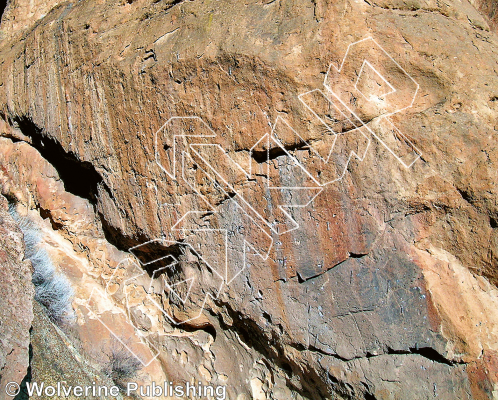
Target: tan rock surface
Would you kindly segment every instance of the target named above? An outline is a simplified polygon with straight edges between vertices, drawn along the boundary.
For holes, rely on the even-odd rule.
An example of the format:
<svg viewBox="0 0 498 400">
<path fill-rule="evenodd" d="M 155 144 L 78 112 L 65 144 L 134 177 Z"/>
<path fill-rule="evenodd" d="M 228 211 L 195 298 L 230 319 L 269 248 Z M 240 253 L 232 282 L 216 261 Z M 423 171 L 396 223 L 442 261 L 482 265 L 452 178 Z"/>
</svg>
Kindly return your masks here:
<svg viewBox="0 0 498 400">
<path fill-rule="evenodd" d="M 468 1 L 395 1 L 151 2 L 141 0 L 113 4 L 104 2 L 61 3 L 23 31 L 8 21 L 37 19 L 20 6 L 9 8 L 3 28 L 0 103 L 4 120 L 0 150 L 2 191 L 49 218 L 58 234 L 73 245 L 63 252 L 88 260 L 74 265 L 74 280 L 89 283 L 79 288 L 80 324 L 89 324 L 83 304 L 90 288 L 113 283 L 110 296 L 103 295 L 95 306 L 103 314 L 113 309 L 128 310 L 128 320 L 146 334 L 152 349 L 160 349 L 156 374 L 176 381 L 196 379 L 227 384 L 230 398 L 332 398 L 420 399 L 489 398 L 497 397 L 496 350 L 497 218 L 498 38 L 487 20 Z M 180 259 L 177 267 L 157 279 L 153 264 L 145 267 L 146 274 L 130 283 L 137 260 L 123 263 L 127 249 L 164 236 L 169 242 L 160 251 Z M 153 299 L 177 322 L 196 317 L 208 292 L 215 298 L 220 282 L 207 264 L 222 265 L 222 237 L 192 231 L 192 226 L 231 231 L 229 277 L 243 270 L 215 300 L 208 299 L 203 317 L 177 327 L 154 307 Z M 328 88 L 341 91 L 343 106 L 356 111 L 328 121 L 340 135 L 334 135 L 309 112 L 298 96 Z M 397 92 L 366 103 L 333 70 L 349 54 L 342 73 L 350 72 L 362 91 L 384 90 L 386 85 L 374 72 L 388 75 Z M 283 234 L 292 224 L 278 206 L 289 202 L 302 203 L 315 188 L 323 188 L 310 206 L 291 209 L 299 228 Z M 162 281 L 169 277 L 176 283 L 195 276 L 194 289 L 180 288 L 180 294 L 191 294 L 187 305 L 167 293 Z M 207 211 L 206 202 L 217 212 L 182 221 L 190 231 L 181 235 L 172 228 L 187 211 Z M 169 118 L 198 115 L 205 123 L 175 120 L 157 133 L 162 168 L 156 163 L 154 135 Z M 243 239 L 251 243 L 254 251 L 270 250 L 267 260 L 249 253 L 248 268 L 242 269 Z M 371 36 L 399 64 L 394 64 L 367 40 L 347 53 L 348 45 Z M 285 149 L 260 141 L 251 157 L 250 149 L 266 134 L 276 134 Z M 268 183 L 309 188 L 299 194 L 272 190 Z M 383 130 L 386 115 L 407 106 L 390 118 L 404 136 Z M 190 130 L 215 137 L 175 140 L 173 135 Z M 339 140 L 328 165 L 317 157 Z M 363 160 L 353 157 L 343 178 L 349 148 L 355 150 Z M 172 152 L 178 148 L 188 152 L 184 165 Z M 323 103 L 321 96 L 308 98 L 316 111 Z M 250 179 L 227 156 L 252 173 Z M 410 83 L 403 71 L 419 85 L 412 105 L 415 83 Z M 355 117 L 368 125 L 354 130 Z M 360 72 L 364 57 L 371 63 Z M 304 166 L 308 176 L 292 160 Z"/>
<path fill-rule="evenodd" d="M 28 372 L 30 359 L 29 351 L 30 343 L 29 332 L 33 318 L 33 311 L 32 306 L 34 291 L 31 282 L 31 262 L 23 261 L 24 247 L 22 240 L 22 234 L 7 210 L 7 200 L 0 195 L 0 307 L 0 384 L 3 388 L 0 392 L 0 399 L 10 398 L 5 394 L 5 388 L 8 383 L 14 382 L 20 385 Z"/>
<path fill-rule="evenodd" d="M 114 383 L 102 377 L 99 372 L 91 368 L 71 345 L 65 335 L 52 324 L 41 306 L 36 302 L 34 308 L 35 315 L 31 337 L 31 341 L 33 349 L 33 358 L 31 362 L 31 382 L 39 385 L 43 383 L 44 387 L 37 386 L 43 391 L 48 385 L 58 389 L 58 384 L 64 384 L 66 391 L 75 386 L 92 387 L 84 397 L 90 399 L 122 399 L 122 396 L 112 396 L 101 391 L 101 395 L 93 396 L 93 386 L 97 394 L 99 386 L 112 387 Z M 68 396 L 61 395 L 60 398 L 67 398 L 73 400 L 81 397 L 73 392 Z"/>
</svg>

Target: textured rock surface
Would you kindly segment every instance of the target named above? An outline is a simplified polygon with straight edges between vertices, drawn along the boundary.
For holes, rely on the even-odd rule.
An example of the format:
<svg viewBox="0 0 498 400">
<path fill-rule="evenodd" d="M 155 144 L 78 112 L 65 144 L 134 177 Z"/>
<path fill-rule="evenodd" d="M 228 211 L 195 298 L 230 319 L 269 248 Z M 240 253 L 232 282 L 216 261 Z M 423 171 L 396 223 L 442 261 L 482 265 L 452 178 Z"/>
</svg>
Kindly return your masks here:
<svg viewBox="0 0 498 400">
<path fill-rule="evenodd" d="M 43 18 L 18 2 L 11 3 L 2 25 L 0 99 L 3 118 L 0 158 L 2 190 L 45 217 L 55 256 L 66 261 L 65 271 L 79 287 L 75 302 L 81 329 L 92 343 L 102 332 L 85 302 L 93 289 L 113 289 L 94 298 L 92 312 L 120 327 L 132 323 L 146 333 L 151 347 L 140 351 L 161 352 L 148 371 L 149 376 L 184 382 L 192 378 L 228 386 L 230 398 L 353 398 L 412 399 L 496 398 L 498 390 L 497 333 L 497 179 L 498 39 L 486 19 L 467 1 L 299 1 L 249 2 L 141 1 L 115 3 L 95 2 L 48 4 Z M 297 96 L 326 85 L 341 87 L 327 73 L 331 64 L 339 65 L 351 43 L 372 36 L 420 86 L 413 106 L 391 118 L 423 156 L 407 169 L 373 136 L 364 136 L 343 118 L 333 122 L 350 148 L 366 151 L 363 162 L 353 157 L 343 178 L 324 187 L 311 206 L 291 210 L 300 228 L 284 234 L 260 228 L 234 205 L 239 195 L 249 200 L 250 206 L 279 228 L 291 225 L 277 207 L 285 196 L 265 187 L 267 181 L 311 188 L 309 181 L 292 163 L 292 154 L 320 184 L 339 177 L 345 155 L 337 151 L 326 166 L 312 152 L 327 149 L 336 138 L 315 120 Z M 244 269 L 215 300 L 208 300 L 203 317 L 175 328 L 145 295 L 149 277 L 145 275 L 130 288 L 125 283 L 137 264 L 124 251 L 154 238 L 180 239 L 173 227 L 186 212 L 207 209 L 189 182 L 217 212 L 191 222 L 202 227 L 222 227 L 239 233 L 259 251 L 273 240 L 268 259 L 248 254 L 249 268 Z M 219 169 L 230 185 L 210 179 L 199 153 L 186 158 L 184 179 L 173 179 L 155 163 L 154 134 L 171 116 L 200 116 L 209 126 L 196 125 L 196 132 L 215 132 L 216 139 L 187 139 L 182 143 L 219 144 L 233 160 L 257 173 L 248 180 L 213 147 L 200 154 Z M 180 281 L 200 269 L 187 306 L 157 291 L 153 295 L 177 322 L 195 317 L 207 293 L 216 294 L 219 282 L 191 252 L 172 277 Z M 305 146 L 281 123 L 274 129 L 288 153 L 273 145 L 269 163 L 265 163 L 265 145 L 249 151 L 281 116 L 308 142 Z M 374 130 L 390 108 L 385 103 L 363 104 L 352 96 L 345 101 Z M 170 174 L 179 166 L 171 163 L 174 129 L 189 128 L 175 125 L 159 133 L 160 155 Z M 224 241 L 199 234 L 180 237 L 208 253 Z M 366 46 L 364 51 L 348 53 L 358 70 L 366 54 L 374 64 L 383 58 Z M 230 253 L 234 275 L 241 269 L 240 248 Z M 403 149 L 403 138 L 386 135 L 386 141 Z M 400 91 L 399 103 L 410 105 L 410 94 Z M 181 256 L 180 246 L 168 248 L 172 256 Z M 25 30 L 12 21 L 24 21 Z"/>
<path fill-rule="evenodd" d="M 40 305 L 35 303 L 34 311 L 35 315 L 31 337 L 31 342 L 33 350 L 33 357 L 31 363 L 31 381 L 39 384 L 43 382 L 45 386 L 51 385 L 57 387 L 58 382 L 63 382 L 68 387 L 80 386 L 84 387 L 101 386 L 112 387 L 113 383 L 107 380 L 103 380 L 102 376 L 96 371 L 90 368 L 83 360 L 76 350 L 72 346 L 64 334 L 53 325 Z M 93 396 L 91 390 L 85 398 L 96 399 L 116 399 L 119 397 L 102 395 L 100 396 Z M 60 397 L 71 399 L 82 398 L 79 396 L 72 395 Z"/>
<path fill-rule="evenodd" d="M 7 383 L 14 382 L 21 384 L 28 371 L 29 363 L 29 353 L 30 339 L 29 332 L 33 318 L 33 311 L 32 307 L 34 292 L 31 282 L 31 262 L 23 261 L 24 247 L 21 232 L 7 211 L 7 201 L 4 197 L 0 196 L 0 291 L 0 384 L 2 388 L 0 395 L 1 399 L 7 398 L 4 388 Z"/>
<path fill-rule="evenodd" d="M 497 26 L 498 20 L 498 8 L 497 3 L 491 0 L 474 0 L 470 2 L 475 5 L 488 19 L 490 23 L 492 28 L 497 29 L 498 25 Z"/>
</svg>

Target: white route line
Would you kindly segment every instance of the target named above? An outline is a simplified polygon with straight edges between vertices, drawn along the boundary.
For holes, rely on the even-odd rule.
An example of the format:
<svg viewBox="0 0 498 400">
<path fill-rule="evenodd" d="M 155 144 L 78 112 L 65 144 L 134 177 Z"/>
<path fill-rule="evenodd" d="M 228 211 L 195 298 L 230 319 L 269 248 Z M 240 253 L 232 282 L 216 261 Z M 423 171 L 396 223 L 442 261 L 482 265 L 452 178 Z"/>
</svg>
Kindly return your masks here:
<svg viewBox="0 0 498 400">
<path fill-rule="evenodd" d="M 343 107 L 365 126 L 368 131 L 406 168 L 410 168 L 416 160 L 420 158 L 421 154 L 420 150 L 415 147 L 411 141 L 396 128 L 388 118 L 388 117 L 405 110 L 413 106 L 417 94 L 419 90 L 419 84 L 371 37 L 366 38 L 348 45 L 347 51 L 339 68 L 332 64 L 330 65 L 324 80 L 324 85 L 328 92 L 341 103 Z M 333 67 L 337 73 L 341 73 L 352 47 L 360 43 L 368 41 L 372 41 L 378 49 L 392 61 L 397 68 L 402 71 L 407 78 L 412 81 L 416 89 L 411 97 L 411 101 L 408 106 L 392 110 L 390 113 L 383 114 L 381 118 L 385 120 L 393 126 L 396 130 L 412 148 L 417 155 L 411 163 L 407 164 L 366 124 L 361 119 L 357 114 L 346 105 L 339 94 L 336 93 L 327 83 Z M 392 87 L 387 79 L 374 68 L 371 63 L 368 63 L 373 70 L 386 82 Z M 386 95 L 394 94 L 397 90 L 395 90 Z M 364 62 L 368 62 L 366 59 Z"/>
<path fill-rule="evenodd" d="M 359 73 L 356 81 L 354 87 L 365 99 L 365 100 L 370 101 L 374 100 L 373 95 L 368 98 L 364 95 L 362 91 L 358 88 L 358 82 L 360 81 L 365 65 L 366 65 L 372 69 L 381 79 L 381 80 L 389 86 L 391 90 L 388 92 L 382 94 L 381 96 L 384 97 L 397 91 L 396 90 L 396 89 L 389 83 L 385 77 L 381 74 L 366 60 L 364 60 Z"/>
<path fill-rule="evenodd" d="M 154 135 L 155 161 L 168 177 L 176 181 L 181 177 L 184 183 L 206 203 L 207 210 L 188 210 L 172 225 L 171 232 L 194 234 L 198 232 L 220 234 L 224 237 L 224 263 L 220 270 L 212 265 L 186 241 L 168 240 L 164 238 L 155 239 L 129 249 L 130 253 L 153 242 L 170 245 L 185 246 L 221 280 L 219 287 L 214 288 L 215 296 L 207 292 L 197 314 L 184 321 L 176 321 L 152 296 L 156 277 L 161 276 L 164 284 L 183 304 L 187 304 L 196 278 L 191 277 L 176 283 L 168 283 L 163 272 L 178 265 L 179 260 L 170 254 L 144 263 L 135 255 L 141 265 L 146 266 L 170 258 L 173 262 L 152 272 L 147 290 L 146 298 L 173 324 L 185 323 L 200 317 L 209 298 L 217 299 L 224 285 L 228 285 L 247 267 L 247 250 L 250 249 L 263 260 L 268 260 L 274 241 L 272 234 L 280 235 L 298 229 L 299 225 L 289 212 L 291 208 L 303 208 L 309 206 L 328 184 L 342 180 L 353 156 L 362 162 L 372 141 L 362 130 L 366 129 L 377 140 L 407 169 L 422 155 L 406 136 L 401 133 L 388 117 L 413 106 L 419 85 L 372 37 L 349 44 L 339 69 L 331 63 L 324 80 L 325 93 L 318 88 L 297 96 L 299 100 L 330 133 L 335 135 L 329 151 L 324 157 L 279 115 L 270 131 L 263 136 L 250 148 L 248 171 L 230 157 L 227 151 L 217 143 L 190 143 L 188 140 L 217 138 L 216 133 L 198 116 L 170 117 Z M 378 136 L 370 126 L 363 121 L 329 85 L 328 81 L 332 74 L 342 74 L 347 60 L 355 46 L 368 41 L 397 67 L 415 87 L 410 104 L 405 107 L 395 108 L 380 116 L 380 120 L 386 122 L 390 130 L 403 139 L 417 156 L 408 164 Z M 287 150 L 275 131 L 282 124 L 300 140 L 316 160 L 328 165 L 339 141 L 346 134 L 336 132 L 305 99 L 316 94 L 329 103 L 329 109 L 333 109 L 355 128 L 345 133 L 357 132 L 368 141 L 360 151 L 351 150 L 343 168 L 335 179 L 320 183 L 295 156 Z M 244 236 L 242 240 L 242 266 L 230 277 L 228 230 L 223 228 L 210 228 L 205 226 L 209 222 L 202 219 L 207 211 L 214 216 L 221 215 L 216 204 L 212 204 L 197 186 L 196 181 L 185 175 L 187 162 L 197 166 L 205 177 L 213 182 L 215 188 L 236 206 L 237 210 L 261 231 L 264 239 L 262 248 L 258 249 L 258 244 L 252 243 Z M 274 221 L 265 219 L 235 187 L 218 167 L 220 159 L 208 160 L 205 156 L 206 151 L 217 150 L 231 167 L 230 172 L 239 171 L 244 179 L 254 181 L 253 160 L 256 149 L 262 146 L 266 154 L 266 188 L 271 192 L 278 190 L 282 193 L 299 194 L 291 197 L 290 204 L 276 204 L 286 218 L 284 230 L 274 225 Z M 270 171 L 270 145 L 276 146 L 309 180 L 310 186 L 273 186 Z M 353 88 L 367 101 L 375 101 L 374 96 L 367 97 L 358 87 L 365 67 L 370 68 L 391 90 L 376 97 L 385 98 L 399 92 L 375 67 L 370 61 L 364 58 Z M 160 134 L 164 135 L 170 126 L 174 130 L 182 127 L 173 124 L 192 122 L 191 130 L 195 124 L 205 131 L 200 133 L 196 130 L 191 133 L 173 134 L 171 148 L 166 148 L 159 140 Z M 96 318 L 146 367 L 160 354 L 133 323 L 133 318 L 128 318 L 154 354 L 147 364 L 136 354 L 87 306 L 92 316 Z M 133 264 L 138 272 L 123 282 L 127 309 L 130 313 L 127 288 L 147 273 L 133 259 L 123 260 Z M 182 297 L 174 288 L 181 284 L 188 284 L 188 290 Z M 106 285 L 105 295 L 112 296 L 108 289 L 120 267 L 120 263 Z M 168 160 L 165 166 L 161 156 L 166 151 Z M 183 150 L 178 149 L 180 140 L 184 140 Z M 344 111 L 354 117 L 352 121 Z M 299 196 L 306 190 L 306 197 Z M 229 192 L 236 194 L 230 199 Z M 180 204 L 163 204 L 173 206 Z"/>
</svg>

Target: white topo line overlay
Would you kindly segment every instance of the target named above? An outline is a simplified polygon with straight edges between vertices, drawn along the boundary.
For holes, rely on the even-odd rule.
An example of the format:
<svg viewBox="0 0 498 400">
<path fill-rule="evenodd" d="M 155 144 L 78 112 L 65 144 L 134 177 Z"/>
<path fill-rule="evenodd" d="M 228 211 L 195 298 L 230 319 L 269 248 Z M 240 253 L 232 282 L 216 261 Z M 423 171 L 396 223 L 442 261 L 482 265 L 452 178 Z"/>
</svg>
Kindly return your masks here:
<svg viewBox="0 0 498 400">
<path fill-rule="evenodd" d="M 202 262 L 217 282 L 211 291 L 207 290 L 201 305 L 185 319 L 179 321 L 159 304 L 154 295 L 155 282 L 159 279 L 167 291 L 185 305 L 189 303 L 193 285 L 201 281 L 196 277 L 190 277 L 178 282 L 169 282 L 165 274 L 178 266 L 181 260 L 170 254 L 165 254 L 144 263 L 137 257 L 124 261 L 135 264 L 137 272 L 122 283 L 129 285 L 149 279 L 145 289 L 147 301 L 158 309 L 171 324 L 182 324 L 200 317 L 207 302 L 217 299 L 224 287 L 230 284 L 248 265 L 247 254 L 267 260 L 274 242 L 274 237 L 300 228 L 291 212 L 293 208 L 303 208 L 309 206 L 327 185 L 340 181 L 345 175 L 351 160 L 363 161 L 374 138 L 406 168 L 410 168 L 422 154 L 392 122 L 389 117 L 413 106 L 420 85 L 370 36 L 349 45 L 339 68 L 330 63 L 324 82 L 324 88 L 311 90 L 298 96 L 299 100 L 312 117 L 332 139 L 326 153 L 321 153 L 283 118 L 279 115 L 270 131 L 257 140 L 250 150 L 245 166 L 234 160 L 218 141 L 219 137 L 199 116 L 173 116 L 154 135 L 155 161 L 165 174 L 183 188 L 201 199 L 207 210 L 190 209 L 184 212 L 175 222 L 168 237 L 185 236 L 182 240 L 166 240 L 165 236 L 128 249 L 133 254 L 139 247 L 161 242 L 165 247 L 174 245 L 186 248 Z M 302 179 L 302 186 L 275 186 L 270 176 L 270 149 L 277 148 Z M 194 164 L 196 173 L 200 174 L 229 199 L 226 203 L 232 207 L 230 213 L 237 213 L 246 224 L 237 230 L 219 224 L 235 219 L 226 217 L 227 209 L 215 203 L 201 190 L 191 169 Z M 247 183 L 258 183 L 265 193 L 280 193 L 284 201 L 273 205 L 276 215 L 257 208 L 258 202 L 235 188 L 244 186 L 233 182 L 234 177 Z M 98 319 L 146 367 L 160 354 L 138 327 L 134 325 L 140 340 L 147 344 L 152 354 L 148 359 L 133 352 L 88 305 L 91 317 Z M 294 152 L 285 147 L 279 134 L 279 128 L 284 129 L 310 152 L 307 161 L 299 161 Z M 377 126 L 364 122 L 361 117 L 361 106 L 378 108 Z M 222 246 L 195 244 L 196 237 L 210 234 L 223 236 Z M 252 160 L 259 147 L 266 157 L 257 182 Z M 330 119 L 333 114 L 353 128 L 346 132 L 336 132 Z M 311 163 L 332 171 L 333 175 L 319 176 L 312 173 L 306 165 Z M 256 230 L 263 243 L 257 243 L 242 232 Z M 169 256 L 171 263 L 154 270 L 149 269 L 155 262 L 168 260 Z M 204 218 L 207 213 L 218 221 L 214 227 Z M 108 286 L 116 279 L 114 275 L 109 279 L 104 295 L 112 296 Z M 313 98 L 325 105 L 326 113 L 318 110 Z M 176 290 L 182 283 L 188 288 L 182 293 Z M 129 312 L 128 294 L 125 290 L 125 306 Z M 395 77 L 385 76 L 388 70 L 397 72 Z M 339 157 L 333 156 L 338 152 L 346 153 Z M 176 202 L 168 205 L 177 207 L 181 204 Z M 386 136 L 397 140 L 386 141 Z M 333 160 L 343 160 L 340 165 Z M 267 175 L 261 179 L 261 171 Z"/>
</svg>

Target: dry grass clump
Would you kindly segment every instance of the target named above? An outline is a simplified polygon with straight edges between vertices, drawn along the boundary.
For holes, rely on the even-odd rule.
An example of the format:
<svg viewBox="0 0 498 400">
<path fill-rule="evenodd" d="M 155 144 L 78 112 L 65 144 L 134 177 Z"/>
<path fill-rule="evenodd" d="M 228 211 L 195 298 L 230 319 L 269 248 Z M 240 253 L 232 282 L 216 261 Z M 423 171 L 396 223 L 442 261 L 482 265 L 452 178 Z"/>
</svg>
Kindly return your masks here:
<svg viewBox="0 0 498 400">
<path fill-rule="evenodd" d="M 50 319 L 55 323 L 62 327 L 71 324 L 75 318 L 74 312 L 71 305 L 74 292 L 68 280 L 65 276 L 58 272 L 49 255 L 45 249 L 40 245 L 41 235 L 39 228 L 30 220 L 26 217 L 20 216 L 12 203 L 9 207 L 9 212 L 20 228 L 24 235 L 25 251 L 25 257 L 31 261 L 34 271 L 32 279 L 35 289 L 35 299 L 44 306 Z"/>
</svg>

